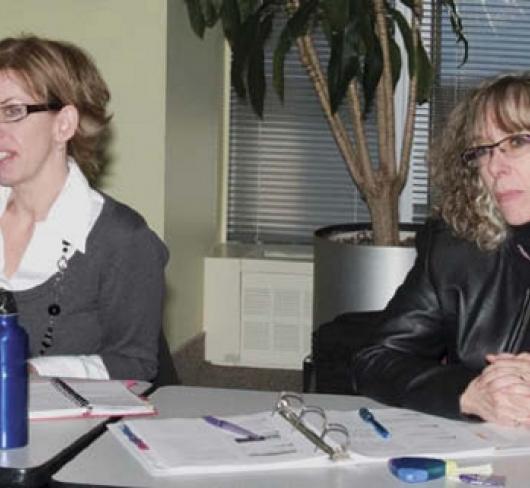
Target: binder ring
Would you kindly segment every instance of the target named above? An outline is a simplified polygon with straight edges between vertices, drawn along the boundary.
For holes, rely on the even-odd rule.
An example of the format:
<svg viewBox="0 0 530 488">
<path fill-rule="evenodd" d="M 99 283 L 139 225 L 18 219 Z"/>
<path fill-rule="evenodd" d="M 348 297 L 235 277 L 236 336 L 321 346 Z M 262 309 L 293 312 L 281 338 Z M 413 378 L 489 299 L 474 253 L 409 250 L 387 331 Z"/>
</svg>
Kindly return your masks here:
<svg viewBox="0 0 530 488">
<path fill-rule="evenodd" d="M 344 459 L 349 457 L 348 450 L 350 440 L 348 430 L 344 425 L 336 423 L 328 423 L 326 413 L 321 407 L 315 406 L 306 406 L 301 395 L 289 392 L 281 392 L 272 414 L 278 413 L 311 442 L 317 448 L 327 453 L 332 460 Z M 321 428 L 312 424 L 307 422 L 307 416 L 312 413 L 316 414 L 322 419 L 323 423 Z M 343 437 L 343 441 L 338 443 L 328 434 L 338 434 Z"/>
</svg>

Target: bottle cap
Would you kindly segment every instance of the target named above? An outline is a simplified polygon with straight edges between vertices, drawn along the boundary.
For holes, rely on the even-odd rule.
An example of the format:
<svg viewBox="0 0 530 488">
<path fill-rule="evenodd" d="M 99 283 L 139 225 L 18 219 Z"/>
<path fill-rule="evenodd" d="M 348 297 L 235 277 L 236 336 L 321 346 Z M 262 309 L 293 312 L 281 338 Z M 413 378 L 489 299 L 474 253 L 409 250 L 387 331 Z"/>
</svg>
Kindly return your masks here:
<svg viewBox="0 0 530 488">
<path fill-rule="evenodd" d="M 402 481 L 410 483 L 414 483 L 423 482 L 445 476 L 445 461 L 441 459 L 420 457 L 401 457 L 390 459 L 387 463 L 392 474 Z"/>
<path fill-rule="evenodd" d="M 0 288 L 0 315 L 10 315 L 18 313 L 14 295 L 10 291 Z"/>
</svg>

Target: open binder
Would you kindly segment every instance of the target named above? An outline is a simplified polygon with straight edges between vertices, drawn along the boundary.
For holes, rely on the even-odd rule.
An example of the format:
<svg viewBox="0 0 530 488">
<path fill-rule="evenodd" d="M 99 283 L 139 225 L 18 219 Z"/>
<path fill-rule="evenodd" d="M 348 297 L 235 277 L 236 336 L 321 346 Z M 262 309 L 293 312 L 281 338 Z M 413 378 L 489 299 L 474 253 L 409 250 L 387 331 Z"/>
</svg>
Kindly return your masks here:
<svg viewBox="0 0 530 488">
<path fill-rule="evenodd" d="M 133 393 L 121 380 L 98 380 L 46 378 L 29 381 L 29 420 L 42 419 L 86 417 L 141 415 L 155 414 L 154 406 L 146 400 Z"/>
<path fill-rule="evenodd" d="M 374 414 L 391 432 L 390 438 L 384 439 L 360 418 L 357 410 L 345 411 L 326 411 L 316 406 L 305 405 L 300 395 L 282 392 L 273 411 L 224 418 L 219 422 L 237 426 L 240 433 L 235 429 L 219 428 L 202 418 L 129 419 L 107 426 L 113 435 L 142 465 L 153 476 L 205 473 L 214 473 L 355 464 L 387 461 L 390 457 L 420 455 L 453 458 L 495 455 L 501 453 L 530 452 L 530 432 L 520 433 L 516 443 L 512 429 L 505 430 L 486 424 L 471 424 L 446 419 L 404 409 L 386 408 L 373 410 Z M 249 436 L 241 436 L 242 431 L 251 432 Z"/>
</svg>

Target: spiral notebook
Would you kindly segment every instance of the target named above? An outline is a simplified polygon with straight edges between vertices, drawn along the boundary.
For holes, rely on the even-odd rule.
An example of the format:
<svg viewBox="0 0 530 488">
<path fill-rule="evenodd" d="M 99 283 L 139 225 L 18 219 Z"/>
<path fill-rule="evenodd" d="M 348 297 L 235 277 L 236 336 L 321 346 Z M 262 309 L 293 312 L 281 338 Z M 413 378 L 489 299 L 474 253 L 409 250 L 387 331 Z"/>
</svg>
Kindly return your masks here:
<svg viewBox="0 0 530 488">
<path fill-rule="evenodd" d="M 313 468 L 337 465 L 383 462 L 392 457 L 417 455 L 456 458 L 497 455 L 502 451 L 508 455 L 516 446 L 530 453 L 530 433 L 515 446 L 512 432 L 495 431 L 488 425 L 459 422 L 404 409 L 389 408 L 372 410 L 374 414 L 392 433 L 387 439 L 377 435 L 373 428 L 360 418 L 357 410 L 345 411 L 325 411 L 316 406 L 306 406 L 299 395 L 283 393 L 273 411 L 221 418 L 210 415 L 199 418 L 127 419 L 108 426 L 109 430 L 131 455 L 153 476 L 171 476 L 183 474 L 214 473 L 295 468 Z"/>
<path fill-rule="evenodd" d="M 120 380 L 89 380 L 50 378 L 30 381 L 29 388 L 29 420 L 37 419 L 112 416 L 145 415 L 155 414 L 155 408 L 151 403 L 133 392 Z"/>
</svg>

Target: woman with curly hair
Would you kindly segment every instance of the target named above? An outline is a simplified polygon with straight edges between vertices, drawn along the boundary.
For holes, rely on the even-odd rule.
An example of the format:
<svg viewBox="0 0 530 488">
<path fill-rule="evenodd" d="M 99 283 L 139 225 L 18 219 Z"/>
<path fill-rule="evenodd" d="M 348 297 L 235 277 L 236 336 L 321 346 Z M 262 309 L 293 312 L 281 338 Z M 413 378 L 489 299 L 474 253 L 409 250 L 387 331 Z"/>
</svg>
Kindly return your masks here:
<svg viewBox="0 0 530 488">
<path fill-rule="evenodd" d="M 90 57 L 78 47 L 69 43 L 30 36 L 0 39 L 0 287 L 12 290 L 18 305 L 20 321 L 29 334 L 32 370 L 42 375 L 100 378 L 128 378 L 152 380 L 157 374 L 157 351 L 162 319 L 162 304 L 164 289 L 164 269 L 168 256 L 165 246 L 136 211 L 94 189 L 89 184 L 102 169 L 99 158 L 110 118 L 106 111 L 110 96 L 105 83 Z"/>
<path fill-rule="evenodd" d="M 455 108 L 442 135 L 431 155 L 437 201 L 437 218 L 430 219 L 417 237 L 418 254 L 414 266 L 384 311 L 382 323 L 377 327 L 373 344 L 356 354 L 353 361 L 353 381 L 356 392 L 390 404 L 455 418 L 475 417 L 505 425 L 530 425 L 530 276 L 530 73 L 501 75 L 483 83 Z"/>
</svg>

